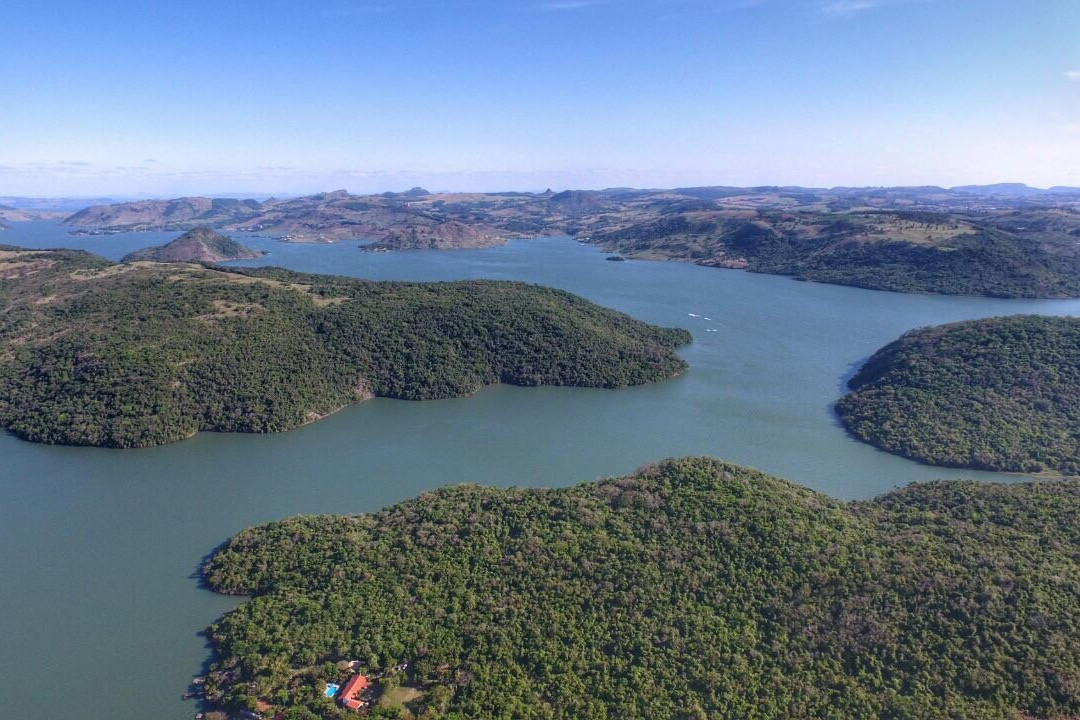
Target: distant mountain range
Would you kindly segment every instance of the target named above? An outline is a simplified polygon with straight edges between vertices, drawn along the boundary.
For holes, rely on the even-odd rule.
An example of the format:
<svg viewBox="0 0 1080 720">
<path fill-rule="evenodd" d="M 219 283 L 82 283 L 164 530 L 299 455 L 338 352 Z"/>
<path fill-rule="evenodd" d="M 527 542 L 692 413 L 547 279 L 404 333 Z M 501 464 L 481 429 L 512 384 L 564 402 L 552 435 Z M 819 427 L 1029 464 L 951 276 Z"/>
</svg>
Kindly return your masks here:
<svg viewBox="0 0 1080 720">
<path fill-rule="evenodd" d="M 951 191 L 990 196 L 1016 196 L 1029 197 L 1061 194 L 1074 195 L 1080 194 L 1080 187 L 1054 186 L 1047 189 L 1034 188 L 1021 183 L 999 183 L 1001 184 L 960 186 L 951 188 Z"/>
<path fill-rule="evenodd" d="M 447 202 L 419 187 L 407 192 L 354 197 L 343 190 L 290 199 L 270 199 L 265 201 L 194 197 L 165 200 L 150 200 L 88 207 L 68 217 L 64 222 L 77 231 L 95 234 L 152 230 L 184 230 L 199 226 L 238 231 L 259 232 L 293 242 L 330 242 L 348 239 L 362 239 L 376 243 L 377 249 L 432 248 L 465 248 L 499 244 L 516 234 L 488 226 L 473 216 L 460 218 L 440 210 Z"/>
<path fill-rule="evenodd" d="M 255 216 L 259 211 L 262 204 L 255 200 L 215 199 L 200 197 L 187 197 L 169 200 L 145 200 L 123 203 L 96 205 L 82 209 L 66 218 L 64 222 L 68 226 L 113 231 L 123 228 L 127 230 L 163 230 L 188 229 L 196 225 L 221 226 Z"/>
<path fill-rule="evenodd" d="M 69 214 L 82 208 L 92 205 L 121 202 L 122 199 L 105 197 L 65 198 L 52 198 L 17 196 L 0 196 L 0 205 L 15 209 L 40 212 L 59 213 Z"/>
<path fill-rule="evenodd" d="M 64 217 L 66 213 L 58 212 L 50 212 L 20 208 L 8 205 L 0 204 L 0 223 L 5 222 L 21 222 L 54 219 L 59 219 Z"/>
<path fill-rule="evenodd" d="M 431 193 L 420 187 L 401 193 L 354 196 L 343 190 L 294 198 L 265 200 L 197 197 L 98 204 L 81 209 L 63 221 L 74 229 L 107 232 L 150 230 L 185 230 L 199 225 L 236 230 L 252 230 L 304 240 L 322 239 L 363 239 L 386 243 L 388 247 L 475 246 L 503 240 L 512 235 L 552 231 L 565 232 L 579 216 L 618 210 L 627 203 L 669 208 L 691 200 L 716 202 L 726 207 L 775 208 L 840 212 L 861 209 L 919 210 L 940 212 L 1015 209 L 1035 206 L 1080 203 L 1080 188 L 1060 187 L 1041 189 L 1015 183 L 947 188 L 928 186 L 915 187 L 809 188 L 787 186 L 731 187 L 689 187 L 670 190 L 621 188 L 594 191 L 572 190 L 556 193 Z M 439 227 L 446 223 L 461 223 L 449 233 Z"/>
<path fill-rule="evenodd" d="M 502 244 L 508 239 L 567 234 L 627 257 L 675 259 L 706 265 L 788 275 L 801 279 L 896 291 L 1022 297 L 1080 297 L 1080 188 L 1037 189 L 1016 182 L 982 186 L 922 187 L 805 188 L 784 186 L 582 190 L 535 193 L 432 193 L 420 187 L 400 194 L 354 195 L 342 190 L 295 198 L 262 200 L 195 197 L 98 205 L 82 209 L 63 220 L 74 232 L 95 234 L 151 230 L 187 230 L 199 226 L 278 237 L 289 242 L 359 241 L 366 251 L 474 248 Z"/>
</svg>

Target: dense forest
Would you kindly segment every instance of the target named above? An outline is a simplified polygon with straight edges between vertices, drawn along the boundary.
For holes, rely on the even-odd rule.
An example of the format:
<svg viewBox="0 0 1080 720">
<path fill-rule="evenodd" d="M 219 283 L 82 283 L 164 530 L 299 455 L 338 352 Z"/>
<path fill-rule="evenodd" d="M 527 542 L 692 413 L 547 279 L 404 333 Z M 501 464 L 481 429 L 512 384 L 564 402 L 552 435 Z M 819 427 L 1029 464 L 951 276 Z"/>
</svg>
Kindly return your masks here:
<svg viewBox="0 0 1080 720">
<path fill-rule="evenodd" d="M 686 368 L 674 349 L 691 340 L 687 331 L 654 327 L 561 291 L 518 283 L 487 281 L 436 283 L 373 282 L 267 268 L 243 270 L 146 262 L 115 264 L 87 253 L 71 251 L 28 251 L 3 245 L 0 256 L 0 425 L 26 439 L 50 443 L 133 447 L 172 442 L 201 430 L 265 432 L 289 429 L 371 396 L 422 400 L 467 395 L 491 383 L 617 388 L 670 378 Z"/>
<path fill-rule="evenodd" d="M 647 468 L 635 475 L 562 489 L 443 488 L 371 515 L 297 517 L 242 532 L 215 553 L 203 569 L 211 588 L 255 596 L 208 629 L 220 657 L 207 683 L 210 698 L 226 708 L 271 707 L 291 720 L 350 717 L 322 695 L 323 682 L 349 677 L 341 662 L 352 659 L 374 676 L 403 661 L 410 667 L 390 683 L 412 688 L 407 710 L 378 707 L 375 717 L 578 720 L 741 718 L 1062 718 L 1080 711 L 1080 483 L 1065 481 L 1010 485 L 947 481 L 907 487 L 873 501 L 846 504 L 752 470 L 709 459 L 685 459 Z"/>
<path fill-rule="evenodd" d="M 836 405 L 840 417 L 855 436 L 885 450 L 932 464 L 1016 472 L 1049 472 L 1080 476 L 1080 319 L 1062 317 L 1014 316 L 964 322 L 912 331 L 875 353 L 849 383 L 852 391 Z"/>
</svg>

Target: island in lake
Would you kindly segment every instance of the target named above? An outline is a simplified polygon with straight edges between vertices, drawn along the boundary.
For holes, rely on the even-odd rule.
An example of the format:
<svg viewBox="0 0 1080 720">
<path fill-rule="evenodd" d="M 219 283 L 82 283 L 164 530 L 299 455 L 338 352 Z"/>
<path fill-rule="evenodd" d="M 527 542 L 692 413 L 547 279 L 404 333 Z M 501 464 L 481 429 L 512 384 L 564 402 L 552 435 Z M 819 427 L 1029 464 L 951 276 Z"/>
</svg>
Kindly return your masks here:
<svg viewBox="0 0 1080 720">
<path fill-rule="evenodd" d="M 277 268 L 231 269 L 188 263 L 112 262 L 85 252 L 0 247 L 0 425 L 24 439 L 47 443 L 132 447 L 174 442 L 200 431 L 270 432 L 291 429 L 373 396 L 419 400 L 464 396 L 492 383 L 618 388 L 672 378 L 687 367 L 675 350 L 692 339 L 685 330 L 654 327 L 562 291 L 515 282 L 481 281 L 435 283 L 379 282 L 294 272 Z"/>
<path fill-rule="evenodd" d="M 176 239 L 162 246 L 144 248 L 130 253 L 122 258 L 122 262 L 128 262 L 144 260 L 162 262 L 203 262 L 216 263 L 237 260 L 261 258 L 268 253 L 264 251 L 253 249 L 204 227 L 199 227 L 186 232 Z"/>
<path fill-rule="evenodd" d="M 853 435 L 882 449 L 934 465 L 1014 472 L 1080 475 L 1080 319 L 1026 315 L 968 321 L 912 331 L 876 352 L 849 383 L 852 391 L 837 404 L 838 414 Z"/>
<path fill-rule="evenodd" d="M 882 188 L 707 187 L 660 190 L 617 189 L 534 193 L 432 193 L 419 187 L 406 192 L 357 196 L 342 190 L 297 198 L 258 200 L 188 198 L 99 205 L 76 212 L 63 221 L 75 232 L 105 233 L 147 230 L 185 230 L 198 225 L 278 236 L 293 242 L 363 241 L 362 249 L 369 252 L 417 249 L 464 249 L 498 245 L 512 239 L 565 233 L 624 257 L 677 260 L 710 266 L 792 276 L 798 279 L 893 291 L 1012 297 L 1080 297 L 1080 189 L 1063 187 L 1040 190 L 1023 185 L 1007 184 L 990 186 Z"/>
<path fill-rule="evenodd" d="M 909 486 L 869 502 L 845 503 L 752 470 L 709 459 L 684 459 L 646 468 L 637 474 L 561 489 L 458 487 L 436 490 L 373 515 L 296 517 L 242 532 L 214 553 L 204 568 L 205 580 L 218 592 L 253 596 L 208 629 L 218 655 L 202 689 L 215 707 L 295 718 L 349 718 L 356 707 L 385 718 L 510 718 L 556 720 L 755 718 L 903 718 L 1004 720 L 1072 717 L 1080 713 L 1080 614 L 1080 483 L 1069 481 L 1011 484 L 940 482 Z"/>
</svg>

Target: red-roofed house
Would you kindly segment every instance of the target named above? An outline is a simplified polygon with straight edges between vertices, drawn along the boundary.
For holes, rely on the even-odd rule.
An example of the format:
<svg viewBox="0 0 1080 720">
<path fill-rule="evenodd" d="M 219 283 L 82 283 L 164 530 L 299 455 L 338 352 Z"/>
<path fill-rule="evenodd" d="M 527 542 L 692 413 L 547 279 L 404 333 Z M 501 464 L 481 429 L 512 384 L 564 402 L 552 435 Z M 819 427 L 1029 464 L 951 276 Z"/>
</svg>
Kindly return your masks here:
<svg viewBox="0 0 1080 720">
<path fill-rule="evenodd" d="M 341 704 L 350 709 L 357 710 L 367 705 L 366 701 L 359 699 L 360 695 L 369 688 L 370 683 L 366 677 L 361 674 L 357 674 L 348 680 L 341 691 L 340 700 Z"/>
</svg>

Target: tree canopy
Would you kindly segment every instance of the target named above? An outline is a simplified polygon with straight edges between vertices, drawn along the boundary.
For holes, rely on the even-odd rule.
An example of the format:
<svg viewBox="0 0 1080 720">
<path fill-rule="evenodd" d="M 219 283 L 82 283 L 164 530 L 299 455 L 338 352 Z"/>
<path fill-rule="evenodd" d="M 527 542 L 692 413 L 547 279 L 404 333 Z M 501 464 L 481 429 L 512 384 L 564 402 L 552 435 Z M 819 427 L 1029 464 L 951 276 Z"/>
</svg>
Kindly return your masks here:
<svg viewBox="0 0 1080 720">
<path fill-rule="evenodd" d="M 595 242 L 630 256 L 682 259 L 703 265 L 747 269 L 754 272 L 790 275 L 802 280 L 900 292 L 1001 297 L 1080 297 L 1080 256 L 1070 235 L 1065 242 L 1055 234 L 1053 243 L 1037 233 L 1012 234 L 996 226 L 989 218 L 966 219 L 958 215 L 920 212 L 796 213 L 767 209 L 737 212 L 680 212 L 592 236 Z"/>
<path fill-rule="evenodd" d="M 1013 316 L 963 322 L 912 331 L 875 353 L 850 382 L 851 392 L 837 404 L 838 414 L 856 437 L 890 452 L 937 465 L 1032 473 L 1042 471 L 1080 476 L 1080 319 L 1063 317 Z"/>
<path fill-rule="evenodd" d="M 419 718 L 586 720 L 721 718 L 972 718 L 1065 717 L 1080 711 L 1080 484 L 1069 481 L 1007 485 L 949 482 L 911 486 L 870 502 L 845 504 L 773 477 L 712 459 L 685 459 L 647 468 L 637 474 L 558 490 L 463 486 L 441 489 L 371 515 L 294 517 L 243 532 L 217 551 L 203 569 L 211 588 L 253 597 L 208 630 L 220 656 L 208 683 L 211 698 L 231 708 L 265 700 L 290 718 L 347 717 L 321 694 L 324 681 L 343 677 L 335 662 L 357 659 L 370 674 L 409 661 L 409 684 L 425 693 L 409 707 Z"/>
<path fill-rule="evenodd" d="M 200 430 L 263 432 L 290 429 L 372 395 L 417 400 L 465 396 L 491 383 L 617 388 L 670 378 L 686 368 L 674 350 L 691 339 L 687 331 L 654 327 L 559 290 L 519 283 L 488 281 L 433 283 L 372 282 L 350 278 L 298 273 L 275 268 L 233 269 L 193 264 L 142 262 L 118 264 L 76 251 L 31 251 L 0 247 L 0 425 L 26 439 L 51 443 L 133 447 L 176 441 Z"/>
</svg>

